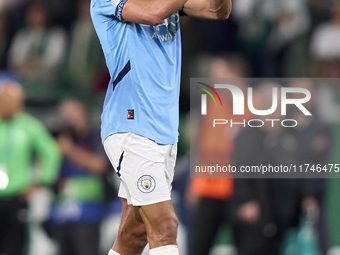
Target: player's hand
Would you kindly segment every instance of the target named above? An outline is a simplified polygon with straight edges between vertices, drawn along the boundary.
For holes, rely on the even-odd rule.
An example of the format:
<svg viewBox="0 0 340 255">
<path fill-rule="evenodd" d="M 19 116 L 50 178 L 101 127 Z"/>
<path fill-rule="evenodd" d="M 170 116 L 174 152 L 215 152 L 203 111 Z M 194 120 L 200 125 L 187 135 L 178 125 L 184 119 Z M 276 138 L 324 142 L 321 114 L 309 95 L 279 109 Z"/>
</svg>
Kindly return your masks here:
<svg viewBox="0 0 340 255">
<path fill-rule="evenodd" d="M 240 206 L 237 212 L 238 217 L 241 221 L 249 223 L 253 223 L 259 220 L 261 212 L 260 205 L 257 201 L 249 201 Z"/>
</svg>

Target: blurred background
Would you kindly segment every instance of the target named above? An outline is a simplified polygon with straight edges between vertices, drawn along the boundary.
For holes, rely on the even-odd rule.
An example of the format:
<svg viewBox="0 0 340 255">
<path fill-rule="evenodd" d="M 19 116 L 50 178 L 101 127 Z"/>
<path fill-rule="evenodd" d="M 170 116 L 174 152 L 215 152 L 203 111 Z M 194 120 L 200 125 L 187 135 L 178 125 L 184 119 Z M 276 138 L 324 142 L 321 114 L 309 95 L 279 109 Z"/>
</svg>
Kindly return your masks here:
<svg viewBox="0 0 340 255">
<path fill-rule="evenodd" d="M 101 48 L 90 18 L 90 0 L 0 0 L 0 164 L 0 255 L 105 255 L 112 245 L 119 225 L 120 201 L 116 196 L 119 181 L 105 156 L 99 138 L 101 108 L 110 78 Z M 190 178 L 189 140 L 192 133 L 189 127 L 190 77 L 266 78 L 277 77 L 340 78 L 340 1 L 332 0 L 234 0 L 232 15 L 227 21 L 202 20 L 186 17 L 181 19 L 183 58 L 180 105 L 180 136 L 178 160 L 174 185 L 173 200 L 180 222 L 178 241 L 182 255 L 225 255 L 229 254 L 252 255 L 297 255 L 340 254 L 340 180 L 334 179 L 281 181 Z M 276 141 L 268 147 L 265 142 L 263 148 L 247 149 L 247 130 L 238 134 L 219 130 L 224 135 L 213 138 L 201 136 L 199 148 L 206 148 L 199 152 L 200 161 L 241 164 L 246 158 L 251 165 L 253 152 L 267 154 L 269 150 L 288 157 L 294 155 L 298 163 L 340 163 L 340 86 L 336 83 L 314 83 L 306 79 L 290 86 L 309 88 L 314 96 L 309 108 L 313 113 L 313 121 L 306 120 L 295 111 L 290 113 L 304 125 L 285 135 L 279 130 L 270 135 L 266 130 L 256 136 L 266 141 Z M 272 85 L 264 84 L 256 87 L 258 100 L 265 103 L 266 93 Z M 190 124 L 205 129 L 205 124 L 191 119 Z M 285 146 L 288 134 L 292 143 L 298 146 Z M 215 152 L 211 144 L 220 144 Z M 231 114 L 227 108 L 225 115 Z"/>
</svg>

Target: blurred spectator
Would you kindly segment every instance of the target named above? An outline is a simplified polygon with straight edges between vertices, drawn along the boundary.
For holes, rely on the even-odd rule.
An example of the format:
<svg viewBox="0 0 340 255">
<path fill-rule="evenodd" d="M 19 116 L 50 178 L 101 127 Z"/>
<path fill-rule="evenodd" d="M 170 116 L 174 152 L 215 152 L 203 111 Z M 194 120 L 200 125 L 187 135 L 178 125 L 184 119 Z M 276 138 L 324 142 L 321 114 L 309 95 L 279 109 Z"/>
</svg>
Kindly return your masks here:
<svg viewBox="0 0 340 255">
<path fill-rule="evenodd" d="M 314 30 L 316 26 L 330 19 L 330 8 L 331 2 L 334 0 L 309 0 L 309 10 L 311 17 L 311 22 L 313 31 Z"/>
<path fill-rule="evenodd" d="M 298 225 L 301 207 L 307 212 L 315 210 L 316 207 L 313 196 L 314 194 L 308 189 L 306 180 L 294 178 L 288 179 L 266 179 L 255 178 L 251 179 L 235 179 L 234 198 L 233 221 L 234 239 L 239 255 L 276 255 L 280 254 L 280 246 L 286 235 L 288 230 L 292 227 Z M 260 128 L 253 128 L 249 127 L 243 130 L 237 137 L 235 142 L 234 159 L 235 165 L 239 170 L 241 166 L 249 166 L 270 165 L 274 166 L 296 164 L 300 162 L 298 157 L 299 153 L 298 142 L 287 130 L 280 125 L 274 125 L 273 128 L 270 122 L 265 124 Z M 278 84 L 269 83 L 260 85 L 257 89 L 259 107 L 256 109 L 269 109 L 272 103 L 272 88 Z M 272 119 L 281 119 L 280 111 L 276 110 L 270 117 Z M 261 116 L 265 119 L 269 116 Z"/>
<path fill-rule="evenodd" d="M 246 56 L 252 67 L 252 77 L 260 77 L 273 76 L 275 72 L 273 58 L 266 49 L 266 45 L 271 32 L 273 25 L 272 21 L 275 14 L 275 2 L 271 0 L 240 0 L 233 2 L 233 12 L 232 14 L 235 18 L 239 27 L 238 32 L 238 41 L 239 50 Z"/>
<path fill-rule="evenodd" d="M 340 93 L 339 84 L 337 83 L 337 79 L 325 79 L 320 81 L 319 85 L 315 87 L 316 94 L 316 98 L 315 109 L 320 119 L 325 122 L 333 125 L 340 122 Z"/>
<path fill-rule="evenodd" d="M 101 47 L 96 34 L 91 20 L 90 11 L 90 0 L 83 0 L 79 2 L 78 13 L 78 17 L 73 26 L 71 37 L 71 44 L 68 61 L 68 70 L 75 94 L 79 97 L 89 100 L 95 91 L 98 80 L 99 70 L 104 68 L 106 69 Z"/>
<path fill-rule="evenodd" d="M 233 13 L 238 21 L 239 27 L 240 50 L 248 57 L 254 70 L 253 77 L 260 77 L 297 76 L 306 75 L 308 70 L 308 52 L 305 50 L 308 43 L 305 37 L 310 28 L 311 24 L 307 1 L 303 0 L 289 0 L 285 1 L 277 0 L 256 0 L 254 1 L 244 0 L 235 1 Z M 302 65 L 299 61 L 303 61 Z"/>
<path fill-rule="evenodd" d="M 58 182 L 56 198 L 51 213 L 52 234 L 56 239 L 60 246 L 60 255 L 97 255 L 99 251 L 99 230 L 101 221 L 104 215 L 104 190 L 103 175 L 108 166 L 106 158 L 97 132 L 93 132 L 90 127 L 88 117 L 84 105 L 80 102 L 76 100 L 65 100 L 59 108 L 62 119 L 62 127 L 54 131 L 59 147 L 63 154 L 64 158 Z"/>
<path fill-rule="evenodd" d="M 311 53 L 314 59 L 314 65 L 313 72 L 315 76 L 319 77 L 340 78 L 340 45 L 337 43 L 340 39 L 340 2 L 335 2 L 332 7 L 332 19 L 328 22 L 326 22 L 318 26 L 315 31 L 312 38 L 310 48 Z"/>
<path fill-rule="evenodd" d="M 9 65 L 10 69 L 17 73 L 22 83 L 27 94 L 28 103 L 44 102 L 48 104 L 56 101 L 59 94 L 58 87 L 58 72 L 65 55 L 66 45 L 66 35 L 62 28 L 53 28 L 49 26 L 49 21 L 50 15 L 46 3 L 37 1 L 30 5 L 26 13 L 26 27 L 18 32 L 15 36 L 9 52 Z"/>
<path fill-rule="evenodd" d="M 13 255 L 23 255 L 26 241 L 27 209 L 27 202 L 32 193 L 41 185 L 51 185 L 56 178 L 59 167 L 60 157 L 58 149 L 53 139 L 44 127 L 34 118 L 22 112 L 24 105 L 24 93 L 18 84 L 12 81 L 1 81 L 0 84 L 0 226 L 0 254 Z M 35 155 L 34 159 L 31 155 Z"/>
<path fill-rule="evenodd" d="M 204 255 L 208 254 L 218 233 L 220 226 L 224 223 L 230 223 L 230 209 L 231 211 L 230 199 L 233 193 L 233 181 L 232 176 L 223 175 L 211 178 L 200 173 L 200 176 L 195 176 L 191 181 L 187 197 L 188 204 L 195 209 L 194 218 L 191 235 L 192 242 L 190 250 L 190 254 L 197 255 Z M 223 107 L 214 107 L 212 100 L 208 106 L 210 114 L 202 118 L 198 150 L 199 150 L 196 160 L 196 164 L 201 166 L 218 164 L 222 166 L 230 165 L 231 161 L 231 156 L 234 140 L 234 136 L 237 131 L 236 128 L 227 128 L 222 125 L 212 128 L 212 119 L 217 116 L 215 111 L 227 118 L 232 115 L 232 103 L 231 99 L 221 95 L 221 99 L 223 103 Z M 243 58 L 237 55 L 232 56 L 216 57 L 211 61 L 210 74 L 210 78 L 221 78 L 225 77 L 232 78 L 241 78 L 245 76 L 248 70 L 247 64 Z"/>
<path fill-rule="evenodd" d="M 7 18 L 5 13 L 0 11 L 0 70 L 2 70 L 6 69 L 7 65 L 7 53 L 9 45 L 9 39 L 7 25 Z"/>
<path fill-rule="evenodd" d="M 309 102 L 304 104 L 307 110 L 312 113 L 312 116 L 306 116 L 296 107 L 292 107 L 292 111 L 290 115 L 293 119 L 297 120 L 299 124 L 296 128 L 290 130 L 298 143 L 298 155 L 299 165 L 303 164 L 318 165 L 325 166 L 329 161 L 330 151 L 332 143 L 332 131 L 330 126 L 321 120 L 315 110 L 315 92 L 314 85 L 311 80 L 305 79 L 301 79 L 293 82 L 290 86 L 308 89 L 311 92 L 312 98 Z M 325 214 L 325 202 L 326 180 L 324 179 L 327 173 L 323 172 L 318 177 L 320 178 L 306 179 L 306 189 L 308 189 L 308 193 L 312 195 L 317 201 L 306 200 L 306 203 L 316 203 L 319 213 L 318 227 L 320 246 L 324 254 L 326 254 L 328 246 L 327 242 L 328 238 Z M 308 207 L 310 205 L 306 204 L 302 206 Z"/>
<path fill-rule="evenodd" d="M 310 75 L 310 67 L 308 47 L 309 41 L 309 32 L 311 28 L 311 18 L 308 6 L 308 0 L 290 0 L 284 1 L 276 0 L 277 4 L 277 9 L 275 19 L 274 18 L 275 27 L 268 42 L 269 50 L 273 51 L 276 55 L 278 63 L 276 65 L 278 69 L 276 75 L 279 77 L 301 77 Z"/>
<path fill-rule="evenodd" d="M 269 42 L 273 47 L 278 48 L 282 47 L 293 40 L 300 35 L 305 33 L 309 31 L 310 25 L 310 16 L 308 10 L 307 2 L 304 0 L 290 0 L 284 1 L 276 0 L 274 1 L 275 9 L 275 15 L 273 21 L 275 22 L 275 26 Z"/>
<path fill-rule="evenodd" d="M 5 10 L 3 9 L 7 9 L 11 7 L 12 7 L 21 2 L 25 1 L 27 0 L 0 0 L 0 11 Z"/>
<path fill-rule="evenodd" d="M 53 17 L 54 23 L 59 25 L 65 28 L 69 31 L 72 25 L 77 17 L 77 9 L 78 5 L 81 0 L 49 0 L 50 8 L 53 12 Z"/>
</svg>

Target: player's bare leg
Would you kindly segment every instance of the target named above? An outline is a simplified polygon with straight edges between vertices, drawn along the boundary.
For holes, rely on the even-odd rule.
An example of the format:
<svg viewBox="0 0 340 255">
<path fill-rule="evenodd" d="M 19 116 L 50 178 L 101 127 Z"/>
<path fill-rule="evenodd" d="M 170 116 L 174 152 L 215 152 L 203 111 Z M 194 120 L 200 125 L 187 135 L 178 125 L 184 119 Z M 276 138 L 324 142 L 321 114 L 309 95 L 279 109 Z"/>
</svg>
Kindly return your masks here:
<svg viewBox="0 0 340 255">
<path fill-rule="evenodd" d="M 145 247 L 147 243 L 147 236 L 143 221 L 140 215 L 138 207 L 133 207 L 132 205 L 128 205 L 126 199 L 122 199 L 122 210 L 121 221 L 118 233 L 117 238 L 112 249 L 116 252 L 121 255 L 140 255 Z"/>
<path fill-rule="evenodd" d="M 150 249 L 150 254 L 162 254 L 166 255 L 171 254 L 178 254 L 177 242 L 176 240 L 177 238 L 178 220 L 173 207 L 171 200 L 167 201 L 149 205 L 140 207 L 139 211 L 144 223 L 146 229 L 147 235 L 147 239 L 149 243 Z"/>
</svg>

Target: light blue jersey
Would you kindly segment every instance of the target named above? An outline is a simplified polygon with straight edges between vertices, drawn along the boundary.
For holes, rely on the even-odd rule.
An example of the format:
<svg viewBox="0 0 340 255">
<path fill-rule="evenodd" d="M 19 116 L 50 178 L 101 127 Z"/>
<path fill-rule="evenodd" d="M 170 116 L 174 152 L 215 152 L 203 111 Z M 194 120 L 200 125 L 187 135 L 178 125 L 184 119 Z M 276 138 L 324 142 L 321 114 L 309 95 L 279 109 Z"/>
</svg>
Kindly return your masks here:
<svg viewBox="0 0 340 255">
<path fill-rule="evenodd" d="M 102 127 L 101 136 L 103 142 L 109 136 L 115 133 L 130 132 L 146 137 L 160 144 L 175 144 L 178 140 L 178 122 L 181 61 L 181 43 L 179 21 L 179 12 L 177 12 L 157 26 L 143 25 L 131 22 L 122 21 L 121 15 L 124 4 L 128 0 L 91 0 L 91 16 L 105 55 L 106 61 L 111 77 L 106 96 L 102 116 Z"/>
</svg>

